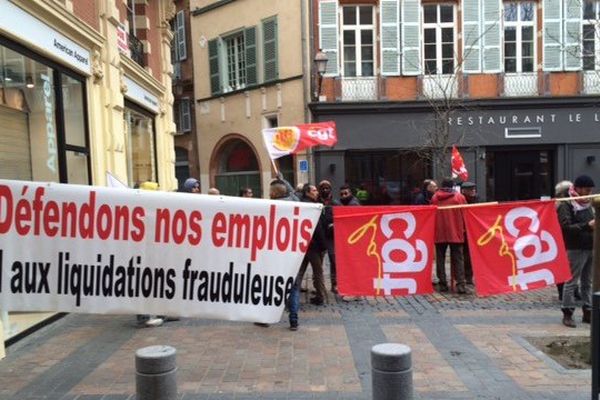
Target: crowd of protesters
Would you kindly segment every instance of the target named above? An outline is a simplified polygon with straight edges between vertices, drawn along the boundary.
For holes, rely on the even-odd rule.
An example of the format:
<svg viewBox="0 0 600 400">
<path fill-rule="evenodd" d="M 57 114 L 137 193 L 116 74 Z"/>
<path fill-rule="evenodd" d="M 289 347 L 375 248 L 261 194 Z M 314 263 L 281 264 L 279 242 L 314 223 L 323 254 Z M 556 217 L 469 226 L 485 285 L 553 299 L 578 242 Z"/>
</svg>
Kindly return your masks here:
<svg viewBox="0 0 600 400">
<path fill-rule="evenodd" d="M 317 185 L 306 183 L 293 188 L 279 173 L 277 178 L 270 183 L 269 199 L 320 203 L 324 206 L 307 252 L 303 260 L 288 302 L 290 329 L 297 330 L 301 285 L 309 263 L 312 269 L 312 281 L 315 295 L 309 300 L 312 305 L 324 305 L 329 299 L 325 283 L 323 263 L 325 255 L 329 258 L 331 292 L 337 295 L 337 273 L 334 240 L 333 206 L 358 206 L 369 202 L 370 195 L 363 184 L 354 190 L 347 184 L 340 186 L 338 199 L 334 197 L 331 181 L 323 180 Z M 591 194 L 595 184 L 590 177 L 583 175 L 572 181 L 560 181 L 555 188 L 555 198 L 576 198 L 572 200 L 557 202 L 558 219 L 562 230 L 572 277 L 570 281 L 557 285 L 563 316 L 563 325 L 575 328 L 576 323 L 573 317 L 577 304 L 582 306 L 582 322 L 590 323 L 591 303 L 592 252 L 594 222 L 594 214 L 590 199 L 577 198 Z M 434 281 L 439 292 L 447 292 L 454 288 L 458 294 L 471 294 L 474 283 L 472 267 L 461 206 L 438 209 L 434 239 L 436 267 Z M 424 180 L 420 190 L 413 196 L 412 205 L 459 206 L 480 202 L 474 182 L 463 182 L 459 185 L 451 178 L 444 178 L 439 186 L 433 178 Z M 192 193 L 200 193 L 200 182 L 194 178 L 189 178 L 184 183 L 182 191 Z M 253 198 L 252 187 L 241 187 L 239 197 Z M 448 248 L 450 253 L 450 278 L 446 273 L 446 255 Z M 208 194 L 220 194 L 218 188 L 210 188 Z"/>
</svg>

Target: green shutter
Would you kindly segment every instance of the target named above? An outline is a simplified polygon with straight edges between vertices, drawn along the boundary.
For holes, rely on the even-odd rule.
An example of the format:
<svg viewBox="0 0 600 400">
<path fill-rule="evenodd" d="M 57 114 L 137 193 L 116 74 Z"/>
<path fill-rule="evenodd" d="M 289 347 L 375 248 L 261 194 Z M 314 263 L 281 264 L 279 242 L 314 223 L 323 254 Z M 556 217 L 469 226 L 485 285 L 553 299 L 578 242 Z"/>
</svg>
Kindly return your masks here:
<svg viewBox="0 0 600 400">
<path fill-rule="evenodd" d="M 278 51 L 277 32 L 278 26 L 276 17 L 263 21 L 262 25 L 263 37 L 263 41 L 264 81 L 267 82 L 275 80 L 279 78 L 278 69 Z"/>
<path fill-rule="evenodd" d="M 402 7 L 402 71 L 403 75 L 420 75 L 422 67 L 421 64 L 421 49 L 420 0 L 403 0 Z"/>
<path fill-rule="evenodd" d="M 480 0 L 463 0 L 462 8 L 463 26 L 463 71 L 467 73 L 476 73 L 481 72 L 481 7 Z"/>
<path fill-rule="evenodd" d="M 562 70 L 562 11 L 562 0 L 543 0 L 543 65 L 545 71 L 558 71 Z"/>
<path fill-rule="evenodd" d="M 399 0 L 381 0 L 380 7 L 381 33 L 381 75 L 400 75 L 399 33 Z"/>
<path fill-rule="evenodd" d="M 492 73 L 502 72 L 502 58 L 501 54 L 502 32 L 501 26 L 502 16 L 502 0 L 482 0 L 483 20 L 483 31 L 482 35 L 483 49 L 483 72 Z"/>
<path fill-rule="evenodd" d="M 222 89 L 221 86 L 221 82 L 219 70 L 219 38 L 208 41 L 209 59 L 209 69 L 210 75 L 211 93 L 214 95 L 220 93 Z"/>
<path fill-rule="evenodd" d="M 337 0 L 322 0 L 319 4 L 319 46 L 322 51 L 328 55 L 328 62 L 326 68 L 326 76 L 338 76 L 338 20 L 337 16 L 338 8 L 338 4 Z"/>
<path fill-rule="evenodd" d="M 251 27 L 244 30 L 245 57 L 246 73 L 246 86 L 256 85 L 258 83 L 257 74 L 257 57 L 256 34 L 256 27 Z"/>
<path fill-rule="evenodd" d="M 564 22 L 564 70 L 575 71 L 582 69 L 582 56 L 581 52 L 582 32 L 582 10 L 583 8 L 581 0 L 564 0 L 564 13 L 565 17 Z"/>
</svg>

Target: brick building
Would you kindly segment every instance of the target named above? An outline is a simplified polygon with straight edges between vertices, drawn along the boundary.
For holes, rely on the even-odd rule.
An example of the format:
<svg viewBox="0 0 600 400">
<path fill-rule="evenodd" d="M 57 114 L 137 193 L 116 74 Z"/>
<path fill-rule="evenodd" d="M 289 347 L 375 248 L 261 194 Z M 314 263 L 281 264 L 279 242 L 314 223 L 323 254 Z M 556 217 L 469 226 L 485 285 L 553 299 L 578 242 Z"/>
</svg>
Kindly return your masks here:
<svg viewBox="0 0 600 400">
<path fill-rule="evenodd" d="M 600 111 L 598 107 L 600 88 L 599 2 L 592 0 L 527 0 L 523 1 L 465 0 L 454 2 L 415 0 L 311 0 L 312 54 L 321 48 L 328 56 L 327 72 L 324 76 L 320 101 L 311 102 L 310 107 L 315 120 L 336 120 L 340 140 L 336 148 L 317 151 L 315 159 L 318 176 L 367 188 L 374 203 L 406 203 L 424 178 L 449 175 L 450 161 L 436 164 L 428 154 L 455 144 L 460 147 L 472 180 L 476 182 L 481 196 L 490 200 L 532 199 L 552 195 L 555 181 L 586 173 L 600 182 Z"/>
</svg>

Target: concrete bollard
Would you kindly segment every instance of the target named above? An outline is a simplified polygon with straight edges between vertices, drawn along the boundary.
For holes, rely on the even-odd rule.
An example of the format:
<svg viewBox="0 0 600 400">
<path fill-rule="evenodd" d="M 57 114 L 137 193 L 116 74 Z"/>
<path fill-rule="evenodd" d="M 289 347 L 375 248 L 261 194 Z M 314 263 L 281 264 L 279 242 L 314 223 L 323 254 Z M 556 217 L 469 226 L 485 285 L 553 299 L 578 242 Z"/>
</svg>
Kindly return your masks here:
<svg viewBox="0 0 600 400">
<path fill-rule="evenodd" d="M 392 343 L 374 345 L 371 350 L 372 378 L 372 400 L 413 400 L 412 364 L 411 355 L 411 348 L 407 345 Z"/>
<path fill-rule="evenodd" d="M 170 346 L 156 345 L 138 349 L 135 354 L 136 376 L 136 386 L 137 400 L 174 400 L 177 398 L 176 365 L 176 349 Z"/>
</svg>

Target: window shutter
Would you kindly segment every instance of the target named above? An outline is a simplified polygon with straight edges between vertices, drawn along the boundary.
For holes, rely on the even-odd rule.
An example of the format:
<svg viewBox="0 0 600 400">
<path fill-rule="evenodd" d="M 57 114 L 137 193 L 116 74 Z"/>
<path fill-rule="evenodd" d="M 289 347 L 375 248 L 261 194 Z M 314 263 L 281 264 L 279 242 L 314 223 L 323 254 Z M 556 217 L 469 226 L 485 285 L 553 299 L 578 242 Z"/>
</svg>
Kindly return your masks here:
<svg viewBox="0 0 600 400">
<path fill-rule="evenodd" d="M 219 72 L 220 63 L 219 62 L 219 38 L 208 41 L 209 61 L 209 68 L 210 76 L 211 92 L 213 95 L 221 92 L 221 80 Z"/>
<path fill-rule="evenodd" d="M 257 57 L 256 34 L 256 27 L 245 28 L 244 35 L 245 54 L 246 74 L 246 86 L 255 85 L 258 83 L 257 74 Z"/>
<path fill-rule="evenodd" d="M 564 69 L 571 71 L 582 70 L 582 56 L 581 52 L 582 32 L 582 2 L 579 0 L 564 0 L 565 11 L 564 30 Z"/>
<path fill-rule="evenodd" d="M 191 122 L 190 103 L 190 99 L 188 98 L 182 98 L 180 105 L 181 119 L 181 129 L 183 132 L 187 132 L 191 130 Z"/>
<path fill-rule="evenodd" d="M 178 55 L 177 32 L 177 20 L 176 18 L 172 20 L 171 21 L 171 28 L 173 32 L 173 38 L 171 42 L 171 62 L 172 64 L 176 63 L 179 59 Z"/>
<path fill-rule="evenodd" d="M 338 0 L 322 0 L 319 4 L 319 47 L 328 57 L 328 61 L 325 76 L 338 76 L 338 20 L 337 16 L 338 8 Z"/>
<path fill-rule="evenodd" d="M 492 73 L 502 72 L 502 53 L 501 49 L 502 39 L 502 9 L 503 5 L 501 0 L 482 0 L 483 22 L 482 43 L 483 41 L 483 72 Z"/>
<path fill-rule="evenodd" d="M 177 32 L 176 36 L 177 40 L 178 58 L 180 60 L 185 60 L 187 57 L 186 41 L 185 28 L 185 15 L 183 10 L 178 12 L 176 17 L 177 23 Z"/>
<path fill-rule="evenodd" d="M 402 71 L 403 75 L 417 75 L 421 74 L 421 47 L 420 0 L 403 0 L 402 7 Z"/>
<path fill-rule="evenodd" d="M 380 8 L 381 32 L 381 75 L 400 75 L 399 38 L 399 0 L 381 0 Z"/>
<path fill-rule="evenodd" d="M 562 0 L 543 0 L 543 62 L 544 70 L 549 71 L 558 71 L 562 70 L 562 48 L 561 44 L 562 40 Z"/>
<path fill-rule="evenodd" d="M 278 52 L 277 31 L 278 27 L 276 17 L 268 20 L 263 21 L 262 32 L 263 30 L 263 36 L 264 80 L 266 82 L 278 79 Z"/>
<path fill-rule="evenodd" d="M 481 33 L 481 7 L 480 0 L 463 0 L 462 6 L 463 28 L 463 71 L 467 73 L 476 73 L 481 72 L 481 46 L 482 42 Z"/>
</svg>

